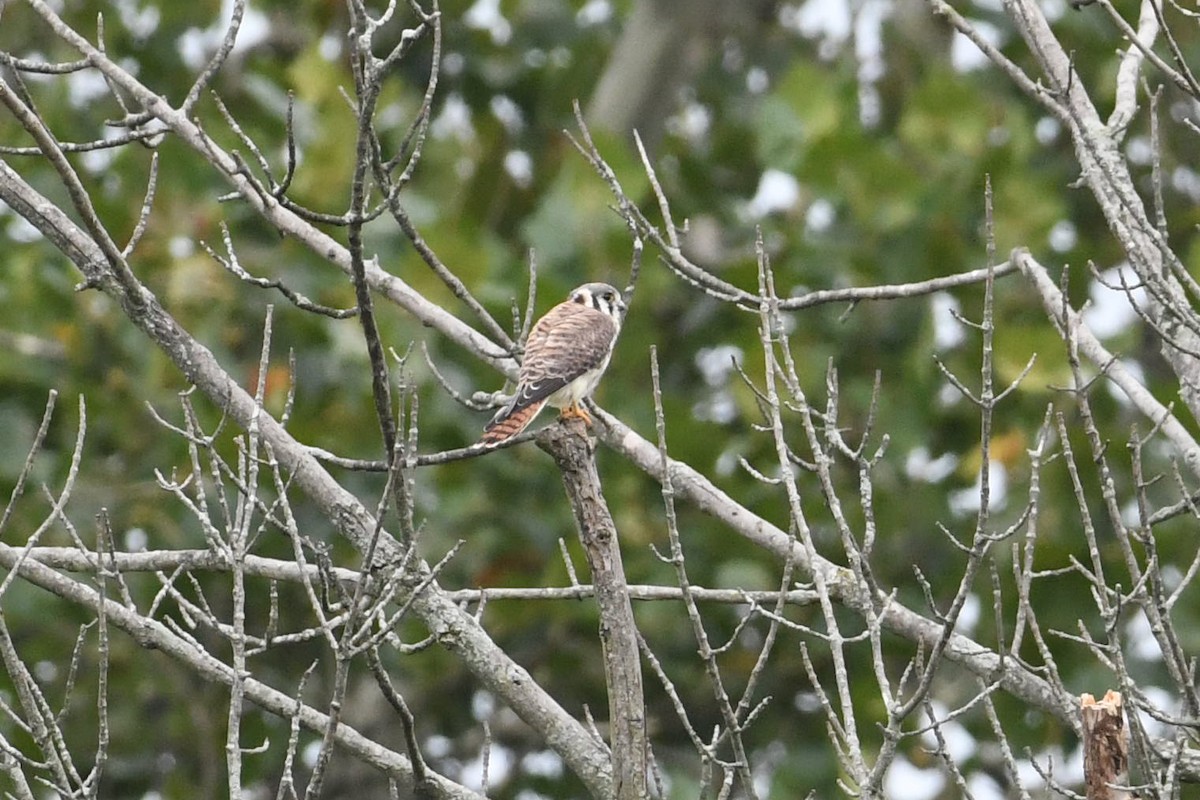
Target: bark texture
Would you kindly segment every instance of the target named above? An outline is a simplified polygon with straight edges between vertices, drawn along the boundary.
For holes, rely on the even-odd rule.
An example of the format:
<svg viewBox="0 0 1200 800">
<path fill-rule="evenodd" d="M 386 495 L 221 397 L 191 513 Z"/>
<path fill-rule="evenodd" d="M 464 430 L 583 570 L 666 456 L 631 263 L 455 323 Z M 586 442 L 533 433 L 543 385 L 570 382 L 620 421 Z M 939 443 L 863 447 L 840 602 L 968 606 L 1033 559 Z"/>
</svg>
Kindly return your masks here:
<svg viewBox="0 0 1200 800">
<path fill-rule="evenodd" d="M 595 462 L 595 446 L 581 419 L 573 418 L 566 422 L 548 427 L 539 438 L 539 444 L 554 457 L 562 476 L 592 576 L 600 619 L 599 631 L 608 690 L 613 777 L 618 800 L 641 800 L 647 796 L 645 718 L 639 650 L 634 619 L 615 526 L 604 498 Z"/>
<path fill-rule="evenodd" d="M 1081 710 L 1084 733 L 1084 762 L 1086 793 L 1087 800 L 1127 800 L 1133 797 L 1132 793 L 1117 787 L 1128 782 L 1128 734 L 1125 728 L 1121 694 L 1110 690 L 1099 702 L 1091 695 L 1086 693 L 1081 696 Z"/>
</svg>

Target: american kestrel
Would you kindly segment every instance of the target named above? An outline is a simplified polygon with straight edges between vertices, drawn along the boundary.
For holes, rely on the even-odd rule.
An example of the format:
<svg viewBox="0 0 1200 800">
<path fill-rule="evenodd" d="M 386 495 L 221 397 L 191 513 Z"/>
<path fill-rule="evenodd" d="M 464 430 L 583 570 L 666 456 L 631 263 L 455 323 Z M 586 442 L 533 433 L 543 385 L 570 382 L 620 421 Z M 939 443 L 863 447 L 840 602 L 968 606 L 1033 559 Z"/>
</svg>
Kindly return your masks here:
<svg viewBox="0 0 1200 800">
<path fill-rule="evenodd" d="M 529 335 L 514 397 L 486 426 L 480 442 L 493 445 L 518 434 L 529 425 L 546 404 L 562 409 L 561 418 L 579 416 L 590 424 L 590 415 L 578 404 L 593 391 L 609 363 L 626 306 L 619 292 L 607 283 L 587 283 L 572 291 L 568 299 L 548 311 L 533 327 Z"/>
</svg>

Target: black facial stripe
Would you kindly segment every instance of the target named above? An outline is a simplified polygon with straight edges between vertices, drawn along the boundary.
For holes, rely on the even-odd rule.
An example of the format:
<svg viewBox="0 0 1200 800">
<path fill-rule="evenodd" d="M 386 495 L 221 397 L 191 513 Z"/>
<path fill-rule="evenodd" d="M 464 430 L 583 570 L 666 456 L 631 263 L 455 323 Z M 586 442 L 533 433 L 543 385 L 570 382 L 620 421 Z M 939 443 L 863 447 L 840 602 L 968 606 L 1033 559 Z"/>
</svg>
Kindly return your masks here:
<svg viewBox="0 0 1200 800">
<path fill-rule="evenodd" d="M 598 311 L 604 311 L 604 308 L 602 306 L 600 297 L 598 295 L 588 293 L 591 299 L 591 303 L 593 307 Z"/>
</svg>

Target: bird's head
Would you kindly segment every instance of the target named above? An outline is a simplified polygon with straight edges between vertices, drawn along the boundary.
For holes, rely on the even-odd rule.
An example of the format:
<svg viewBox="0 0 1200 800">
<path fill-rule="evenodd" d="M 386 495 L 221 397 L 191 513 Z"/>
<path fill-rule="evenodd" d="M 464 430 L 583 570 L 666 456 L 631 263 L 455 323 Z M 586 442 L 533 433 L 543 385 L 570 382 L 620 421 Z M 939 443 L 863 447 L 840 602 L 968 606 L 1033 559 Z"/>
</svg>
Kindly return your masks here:
<svg viewBox="0 0 1200 800">
<path fill-rule="evenodd" d="M 591 307 L 611 317 L 619 328 L 626 310 L 626 305 L 619 291 L 608 283 L 594 282 L 582 285 L 572 291 L 569 297 L 570 301 Z"/>
</svg>

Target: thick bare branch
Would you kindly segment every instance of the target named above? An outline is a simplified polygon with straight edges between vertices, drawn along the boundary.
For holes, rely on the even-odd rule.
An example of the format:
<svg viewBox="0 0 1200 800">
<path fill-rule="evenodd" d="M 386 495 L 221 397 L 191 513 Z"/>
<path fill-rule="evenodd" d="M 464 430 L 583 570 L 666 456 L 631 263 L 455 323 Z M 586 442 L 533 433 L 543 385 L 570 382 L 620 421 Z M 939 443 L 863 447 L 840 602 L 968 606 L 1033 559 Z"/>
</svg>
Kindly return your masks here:
<svg viewBox="0 0 1200 800">
<path fill-rule="evenodd" d="M 1041 297 L 1044 309 L 1057 326 L 1064 337 L 1075 342 L 1080 353 L 1086 357 L 1127 396 L 1136 408 L 1155 426 L 1160 426 L 1163 433 L 1179 453 L 1193 475 L 1200 477 L 1200 446 L 1167 406 L 1162 405 L 1146 387 L 1126 369 L 1119 359 L 1105 348 L 1083 322 L 1079 314 L 1070 307 L 1058 286 L 1051 280 L 1044 267 L 1035 260 L 1027 250 L 1017 249 L 1011 257 Z"/>
<path fill-rule="evenodd" d="M 1082 178 L 1095 197 L 1115 238 L 1121 243 L 1141 281 L 1150 288 L 1151 313 L 1163 331 L 1162 352 L 1180 381 L 1182 397 L 1195 418 L 1200 418 L 1200 360 L 1191 355 L 1200 351 L 1200 323 L 1180 281 L 1187 272 L 1147 213 L 1119 146 L 1121 138 L 1102 121 L 1083 77 L 1076 71 L 1070 51 L 1058 40 L 1040 5 L 1032 0 L 1005 0 L 1004 6 L 1030 50 L 1040 64 L 1050 88 L 1066 111 L 1064 121 L 1070 131 Z"/>
<path fill-rule="evenodd" d="M 640 800 L 646 796 L 647 756 L 646 725 L 637 630 L 629 598 L 616 528 L 603 497 L 599 476 L 596 469 L 594 446 L 581 419 L 575 418 L 563 424 L 550 426 L 538 437 L 539 444 L 553 456 L 562 475 L 592 576 L 600 621 L 600 636 L 608 688 L 614 790 L 617 800 Z"/>
<path fill-rule="evenodd" d="M 1087 800 L 1124 800 L 1133 796 L 1132 792 L 1119 788 L 1128 778 L 1128 734 L 1125 729 L 1121 694 L 1109 691 L 1100 702 L 1086 692 L 1081 698 L 1081 712 L 1084 734 L 1084 767 L 1087 792 Z"/>
<path fill-rule="evenodd" d="M 6 569 L 17 569 L 23 579 L 95 613 L 103 613 L 113 626 L 123 631 L 144 647 L 152 648 L 179 662 L 202 678 L 230 687 L 235 678 L 229 665 L 172 632 L 166 625 L 104 597 L 94 589 L 33 561 L 20 561 L 20 549 L 0 543 L 0 564 Z M 379 745 L 342 722 L 336 732 L 338 744 L 364 762 L 387 774 L 405 786 L 411 786 L 412 772 L 408 759 Z M 298 706 L 295 699 L 266 685 L 253 677 L 246 677 L 243 684 L 244 696 L 263 709 L 286 718 L 297 716 L 302 726 L 312 731 L 321 731 L 326 727 L 327 716 L 308 706 Z M 481 800 L 480 795 L 437 775 L 434 779 L 440 797 L 458 800 Z"/>
<path fill-rule="evenodd" d="M 261 414 L 253 398 L 221 368 L 211 353 L 176 322 L 142 286 L 142 303 L 126 305 L 124 295 L 118 296 L 131 321 L 172 360 L 180 371 L 244 428 L 257 416 L 263 441 L 269 444 L 282 467 L 292 475 L 293 485 L 306 493 L 342 535 L 362 550 L 368 547 L 376 521 L 354 496 L 330 477 L 306 448 L 268 414 Z M 559 752 L 595 795 L 603 796 L 612 789 L 608 754 L 596 745 L 584 729 L 490 639 L 477 623 L 433 587 L 414 598 L 413 609 L 444 646 L 454 651 L 481 682 L 502 697 Z M 85 275 L 100 274 L 106 261 L 91 238 L 5 164 L 0 161 L 0 198 L 19 211 L 78 266 Z M 376 556 L 382 564 L 395 562 L 404 552 L 389 535 L 379 548 Z M 455 320 L 459 333 L 469 330 Z"/>
</svg>

